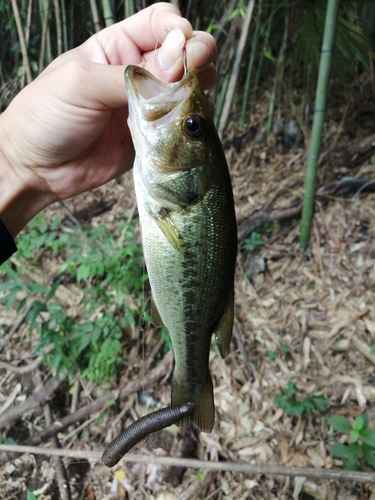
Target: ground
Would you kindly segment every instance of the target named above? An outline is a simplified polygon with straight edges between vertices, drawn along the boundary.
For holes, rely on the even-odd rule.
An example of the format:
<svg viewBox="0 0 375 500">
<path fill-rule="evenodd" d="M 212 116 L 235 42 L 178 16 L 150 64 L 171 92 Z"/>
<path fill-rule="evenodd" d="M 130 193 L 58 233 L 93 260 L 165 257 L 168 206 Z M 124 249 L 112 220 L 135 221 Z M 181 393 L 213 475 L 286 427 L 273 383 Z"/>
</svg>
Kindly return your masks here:
<svg viewBox="0 0 375 500">
<path fill-rule="evenodd" d="M 229 355 L 223 361 L 214 348 L 211 353 L 210 366 L 215 388 L 216 421 L 213 433 L 200 435 L 196 456 L 201 459 L 330 469 L 342 467 L 342 460 L 331 457 L 329 450 L 335 442 L 348 440 L 348 434 L 334 433 L 326 418 L 333 415 L 344 415 L 351 421 L 366 409 L 372 429 L 375 421 L 374 354 L 370 348 L 375 342 L 375 313 L 372 296 L 375 279 L 375 194 L 363 191 L 344 196 L 329 195 L 316 201 L 311 240 L 305 253 L 299 248 L 299 216 L 257 228 L 258 237 L 240 244 L 235 279 L 235 329 L 245 348 L 247 360 L 241 355 L 239 341 L 234 338 Z M 179 472 L 158 466 L 122 462 L 111 471 L 97 461 L 67 459 L 66 463 L 73 498 L 104 499 L 128 498 L 141 499 L 312 499 L 375 499 L 374 484 L 281 477 L 188 469 L 179 482 Z M 236 128 L 231 125 L 224 142 L 233 182 L 238 222 L 242 223 L 260 210 L 289 206 L 303 195 L 308 136 L 304 142 L 285 151 L 276 136 L 267 143 L 258 143 L 245 132 L 239 152 Z M 349 171 L 344 163 L 343 149 L 369 135 L 369 129 L 357 127 L 361 113 L 349 103 L 342 114 L 338 105 L 335 114 L 328 114 L 322 149 L 324 157 L 318 176 L 318 186 L 346 176 L 374 177 L 371 156 Z M 14 499 L 26 498 L 26 489 L 34 491 L 38 499 L 59 499 L 54 458 L 26 454 L 0 467 L 1 498 Z M 113 409 L 88 415 L 83 424 L 73 426 L 58 435 L 61 447 L 72 450 L 103 451 L 103 434 L 107 435 L 107 442 L 117 434 L 121 426 L 147 411 L 132 393 Z M 88 207 L 85 224 L 113 224 L 116 216 L 127 207 L 135 207 L 132 179 L 131 173 L 99 190 L 66 202 L 72 213 Z M 36 369 L 18 373 L 5 364 L 0 366 L 0 414 L 6 415 L 7 408 L 24 402 L 50 375 L 43 363 Z M 138 453 L 180 456 L 182 447 L 191 447 L 184 455 L 195 453 L 195 435 L 191 432 L 177 445 L 176 430 L 172 428 L 147 439 L 139 446 Z M 327 411 L 316 410 L 298 417 L 289 415 L 275 404 L 274 399 L 289 382 L 296 384 L 299 401 L 324 395 L 328 401 Z M 151 327 L 145 335 L 145 357 L 141 356 L 138 348 L 131 351 L 111 389 L 120 388 L 130 379 L 148 378 L 141 368 L 160 339 Z M 22 324 L 2 350 L 1 359 L 7 363 L 27 365 L 32 359 L 33 341 Z M 47 426 L 42 408 L 37 407 L 25 414 L 21 420 L 3 428 L 3 438 L 11 437 L 18 443 Z M 49 402 L 54 420 L 72 411 L 73 387 L 63 382 Z M 166 363 L 166 372 L 157 385 L 147 388 L 162 406 L 169 405 L 171 363 Z M 103 394 L 100 384 L 92 389 L 82 382 L 73 409 L 85 406 Z M 4 340 L 17 319 L 17 311 L 1 308 L 0 318 L 5 324 Z M 111 208 L 98 215 L 89 211 L 98 201 L 107 203 Z M 53 267 L 50 260 L 41 258 L 41 273 L 48 277 Z M 45 212 L 51 220 L 66 209 L 57 204 Z M 260 105 L 254 109 L 253 123 L 260 128 L 263 118 Z M 115 471 L 122 471 L 117 478 L 124 479 L 129 492 L 114 483 Z M 348 116 L 346 129 L 339 119 Z M 361 462 L 361 470 L 373 470 Z M 66 283 L 68 291 L 77 285 Z M 67 297 L 66 307 L 74 306 Z"/>
</svg>

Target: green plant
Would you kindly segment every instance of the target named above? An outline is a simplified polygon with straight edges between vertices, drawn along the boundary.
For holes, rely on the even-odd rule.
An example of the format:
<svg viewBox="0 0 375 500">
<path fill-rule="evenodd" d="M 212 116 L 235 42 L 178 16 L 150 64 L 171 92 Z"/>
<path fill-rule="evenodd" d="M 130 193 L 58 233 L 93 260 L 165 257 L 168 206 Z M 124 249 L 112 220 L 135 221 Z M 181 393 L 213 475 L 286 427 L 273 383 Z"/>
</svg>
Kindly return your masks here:
<svg viewBox="0 0 375 500">
<path fill-rule="evenodd" d="M 37 498 L 33 492 L 27 489 L 26 494 L 26 500 L 37 500 Z"/>
<path fill-rule="evenodd" d="M 251 237 L 247 238 L 244 242 L 243 249 L 246 252 L 251 252 L 255 250 L 257 248 L 263 245 L 262 236 L 259 232 L 253 231 L 250 236 Z"/>
<path fill-rule="evenodd" d="M 370 466 L 375 468 L 375 430 L 368 429 L 369 419 L 366 412 L 357 416 L 352 425 L 346 417 L 339 415 L 332 416 L 327 419 L 328 423 L 337 431 L 341 433 L 349 433 L 349 444 L 338 442 L 333 445 L 330 450 L 330 454 L 336 457 L 343 458 L 343 467 L 348 470 L 356 470 L 363 459 Z"/>
<path fill-rule="evenodd" d="M 281 346 L 281 350 L 283 354 L 289 354 L 290 352 L 290 347 L 286 344 L 282 344 Z"/>
<path fill-rule="evenodd" d="M 72 377 L 79 371 L 92 382 L 107 380 L 114 375 L 118 364 L 122 361 L 123 343 L 126 338 L 127 328 L 139 321 L 138 305 L 142 302 L 144 281 L 142 251 L 134 241 L 134 228 L 137 222 L 126 222 L 125 216 L 116 220 L 112 230 L 105 226 L 72 229 L 61 224 L 61 218 L 49 223 L 42 214 L 31 222 L 26 234 L 19 237 L 17 259 L 20 264 L 16 272 L 8 261 L 1 267 L 0 301 L 5 303 L 8 310 L 12 307 L 23 308 L 27 300 L 32 300 L 26 319 L 30 333 L 39 336 L 37 350 L 44 350 L 52 344 L 54 348 L 45 355 L 49 366 Z M 31 282 L 23 277 L 23 265 L 35 262 L 43 256 L 49 256 L 62 264 L 52 281 Z M 61 281 L 75 281 L 81 289 L 82 300 L 79 306 L 70 310 L 61 298 Z"/>
<path fill-rule="evenodd" d="M 274 360 L 278 357 L 278 353 L 276 351 L 272 350 L 268 350 L 267 352 L 267 356 L 272 360 Z"/>
<path fill-rule="evenodd" d="M 276 395 L 274 398 L 274 404 L 279 408 L 283 409 L 289 415 L 298 417 L 305 413 L 309 414 L 316 410 L 316 411 L 323 412 L 327 410 L 328 400 L 324 395 L 315 395 L 302 398 L 299 395 L 299 391 L 296 385 L 289 381 L 286 388 L 282 389 L 282 395 Z"/>
</svg>

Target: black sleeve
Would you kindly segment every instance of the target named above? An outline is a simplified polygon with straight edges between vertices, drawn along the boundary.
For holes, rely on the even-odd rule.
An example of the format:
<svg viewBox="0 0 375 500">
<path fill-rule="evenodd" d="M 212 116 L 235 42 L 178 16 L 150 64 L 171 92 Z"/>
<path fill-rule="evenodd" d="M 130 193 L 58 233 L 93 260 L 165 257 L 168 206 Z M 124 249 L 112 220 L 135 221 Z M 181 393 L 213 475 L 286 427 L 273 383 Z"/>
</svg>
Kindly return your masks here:
<svg viewBox="0 0 375 500">
<path fill-rule="evenodd" d="M 0 266 L 4 262 L 15 252 L 16 252 L 17 248 L 12 237 L 7 229 L 3 223 L 0 218 Z"/>
</svg>

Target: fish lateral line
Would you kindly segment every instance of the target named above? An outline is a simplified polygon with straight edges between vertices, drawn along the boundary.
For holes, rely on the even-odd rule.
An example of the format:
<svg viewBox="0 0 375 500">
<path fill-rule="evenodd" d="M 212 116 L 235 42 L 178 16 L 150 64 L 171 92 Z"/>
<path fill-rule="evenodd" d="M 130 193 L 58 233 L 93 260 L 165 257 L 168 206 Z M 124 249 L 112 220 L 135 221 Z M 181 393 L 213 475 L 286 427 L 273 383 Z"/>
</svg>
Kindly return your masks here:
<svg viewBox="0 0 375 500">
<path fill-rule="evenodd" d="M 118 463 L 123 457 L 128 452 L 137 444 L 151 434 L 177 423 L 195 412 L 196 406 L 194 403 L 188 402 L 175 407 L 166 407 L 155 411 L 135 421 L 128 427 L 107 446 L 102 455 L 101 460 L 108 467 L 112 467 Z"/>
</svg>

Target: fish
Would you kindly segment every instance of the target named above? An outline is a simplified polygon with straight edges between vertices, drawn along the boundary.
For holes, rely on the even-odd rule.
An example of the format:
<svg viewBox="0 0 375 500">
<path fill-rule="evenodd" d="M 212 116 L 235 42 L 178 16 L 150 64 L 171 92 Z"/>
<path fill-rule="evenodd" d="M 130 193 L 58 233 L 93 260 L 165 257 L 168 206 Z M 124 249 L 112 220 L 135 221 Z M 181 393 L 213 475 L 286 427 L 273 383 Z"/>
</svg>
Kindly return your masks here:
<svg viewBox="0 0 375 500">
<path fill-rule="evenodd" d="M 152 293 L 151 318 L 155 327 L 166 327 L 170 335 L 175 361 L 172 380 L 171 407 L 177 407 L 189 402 L 195 405 L 195 412 L 184 417 L 179 425 L 186 426 L 191 423 L 202 432 L 212 432 L 215 415 L 213 384 L 209 368 L 209 357 L 212 335 L 223 359 L 229 351 L 234 317 L 234 278 L 237 249 L 237 226 L 231 180 L 223 148 L 214 124 L 210 104 L 198 81 L 196 70 L 189 70 L 178 83 L 172 84 L 160 81 L 145 69 L 132 65 L 125 69 L 125 80 L 129 110 L 128 124 L 135 149 L 133 176 L 142 236 L 143 252 Z"/>
</svg>

